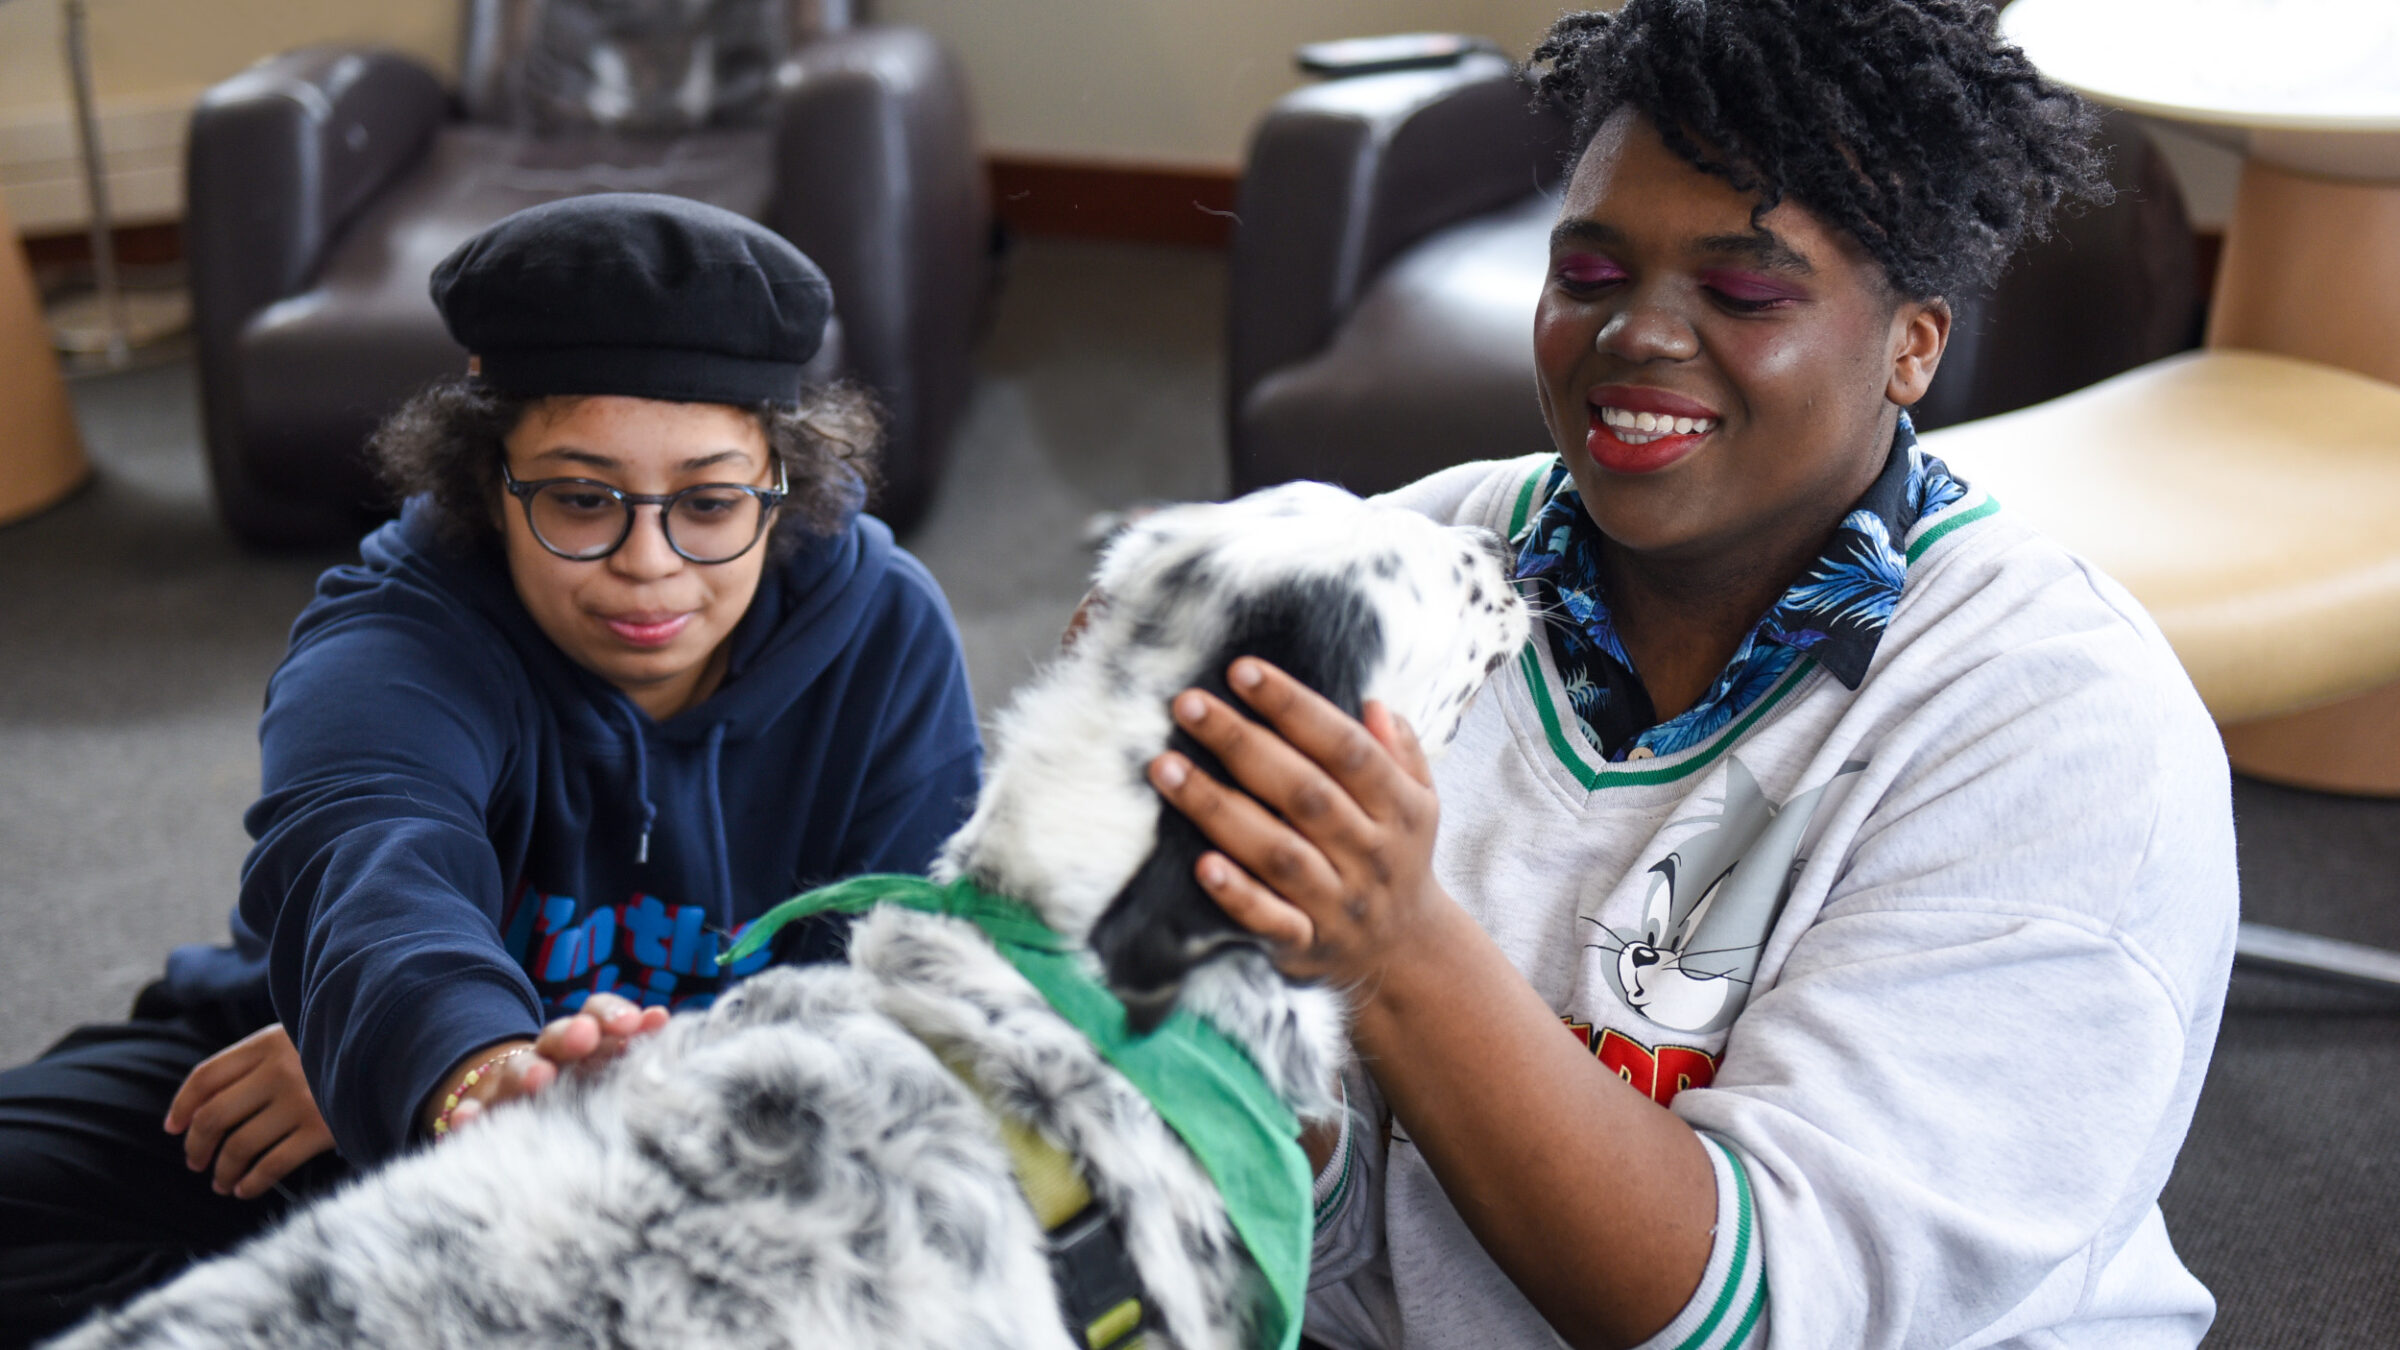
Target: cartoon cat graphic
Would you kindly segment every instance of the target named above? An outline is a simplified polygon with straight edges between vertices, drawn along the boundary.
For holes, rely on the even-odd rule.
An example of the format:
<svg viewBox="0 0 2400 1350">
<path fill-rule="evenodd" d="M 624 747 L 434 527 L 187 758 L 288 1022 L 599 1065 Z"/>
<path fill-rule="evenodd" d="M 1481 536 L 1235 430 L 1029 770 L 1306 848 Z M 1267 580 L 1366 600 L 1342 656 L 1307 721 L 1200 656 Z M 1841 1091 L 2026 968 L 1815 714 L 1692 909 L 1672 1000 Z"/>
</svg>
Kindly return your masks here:
<svg viewBox="0 0 2400 1350">
<path fill-rule="evenodd" d="M 1744 1004 L 1767 937 L 1788 896 L 1811 822 L 1836 784 L 1845 789 L 1864 762 L 1845 763 L 1833 779 L 1795 797 L 1779 808 L 1768 802 L 1751 773 L 1738 758 L 1730 758 L 1726 794 L 1719 813 L 1686 823 L 1715 827 L 1691 837 L 1650 868 L 1651 882 L 1639 928 L 1613 929 L 1587 918 L 1614 939 L 1615 961 L 1603 968 L 1618 997 L 1655 1024 L 1681 1032 L 1706 1033 L 1728 1026 Z"/>
</svg>

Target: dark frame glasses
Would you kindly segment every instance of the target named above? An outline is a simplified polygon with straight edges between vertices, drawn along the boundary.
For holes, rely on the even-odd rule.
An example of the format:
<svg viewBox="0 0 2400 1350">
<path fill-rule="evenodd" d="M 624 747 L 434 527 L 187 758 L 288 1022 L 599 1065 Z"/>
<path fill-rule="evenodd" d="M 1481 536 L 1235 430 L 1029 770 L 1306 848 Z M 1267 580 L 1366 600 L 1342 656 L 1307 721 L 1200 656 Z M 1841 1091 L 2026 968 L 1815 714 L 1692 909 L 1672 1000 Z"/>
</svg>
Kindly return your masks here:
<svg viewBox="0 0 2400 1350">
<path fill-rule="evenodd" d="M 577 477 L 518 480 L 503 457 L 504 487 L 521 504 L 529 530 L 545 550 L 570 561 L 598 561 L 611 556 L 631 537 L 639 506 L 659 506 L 661 530 L 671 549 L 682 559 L 700 565 L 723 564 L 745 555 L 764 536 L 774 511 L 789 495 L 787 471 L 778 458 L 776 486 L 771 489 L 732 483 L 700 483 L 669 494 L 634 494 L 603 482 Z M 704 556 L 687 550 L 675 537 L 674 520 L 678 506 L 700 494 L 720 494 L 730 492 L 746 494 L 758 503 L 758 517 L 749 538 L 723 556 Z M 603 546 L 578 551 L 561 547 L 545 535 L 535 509 L 536 497 L 562 489 L 596 492 L 615 500 L 622 520 L 612 540 Z"/>
</svg>

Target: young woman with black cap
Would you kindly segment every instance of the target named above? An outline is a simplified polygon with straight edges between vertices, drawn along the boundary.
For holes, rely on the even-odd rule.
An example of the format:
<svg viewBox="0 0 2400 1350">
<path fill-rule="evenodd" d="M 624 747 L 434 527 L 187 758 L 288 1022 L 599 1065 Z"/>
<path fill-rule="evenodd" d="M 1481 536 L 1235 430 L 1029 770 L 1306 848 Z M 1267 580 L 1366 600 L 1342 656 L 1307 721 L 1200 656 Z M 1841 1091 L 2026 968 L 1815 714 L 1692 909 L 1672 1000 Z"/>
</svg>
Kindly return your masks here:
<svg viewBox="0 0 2400 1350">
<path fill-rule="evenodd" d="M 920 871 L 972 801 L 981 753 L 954 627 L 934 581 L 860 508 L 870 480 L 874 417 L 857 393 L 802 388 L 832 303 L 822 274 L 783 239 L 738 216 L 675 198 L 609 194 L 559 202 L 513 215 L 460 247 L 434 274 L 433 295 L 474 372 L 435 384 L 386 422 L 374 447 L 408 508 L 362 544 L 360 563 L 327 572 L 269 686 L 261 733 L 265 790 L 245 820 L 254 838 L 228 947 L 180 949 L 130 1025 L 84 1029 L 0 1085 L 0 1342 L 41 1334 L 239 1239 L 340 1166 L 367 1166 L 447 1131 L 700 1002 L 765 960 L 719 968 L 715 956 L 750 919 L 796 890 L 863 871 Z M 839 951 L 840 931 L 819 926 L 778 939 L 773 959 L 815 960 Z"/>
</svg>

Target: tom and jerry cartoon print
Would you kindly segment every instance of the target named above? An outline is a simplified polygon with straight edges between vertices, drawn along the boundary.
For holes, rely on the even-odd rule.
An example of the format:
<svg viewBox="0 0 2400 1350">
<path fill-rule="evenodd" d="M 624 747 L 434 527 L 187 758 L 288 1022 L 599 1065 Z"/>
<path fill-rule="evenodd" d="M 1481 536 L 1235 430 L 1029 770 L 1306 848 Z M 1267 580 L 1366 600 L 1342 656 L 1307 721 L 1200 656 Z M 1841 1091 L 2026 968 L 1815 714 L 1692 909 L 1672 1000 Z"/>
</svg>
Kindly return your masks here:
<svg viewBox="0 0 2400 1350">
<path fill-rule="evenodd" d="M 1705 1086 L 1713 1077 L 1723 1033 L 1747 1003 L 1760 958 L 1817 832 L 1810 829 L 1865 765 L 1848 762 L 1832 777 L 1779 804 L 1769 801 L 1746 765 L 1729 755 L 1722 798 L 1707 801 L 1715 810 L 1671 823 L 1657 838 L 1658 855 L 1642 873 L 1647 889 L 1636 921 L 1611 923 L 1586 914 L 1585 946 L 1604 957 L 1595 963 L 1619 1002 L 1637 1016 L 1621 1027 L 1598 1029 L 1570 1019 L 1569 1026 L 1611 1068 L 1664 1104 L 1683 1088 Z"/>
<path fill-rule="evenodd" d="M 1701 1035 L 1728 1027 L 1744 1004 L 1766 940 L 1788 897 L 1809 823 L 1833 782 L 1819 784 L 1779 806 L 1768 801 L 1741 759 L 1732 756 L 1720 811 L 1679 822 L 1677 828 L 1690 830 L 1649 867 L 1647 899 L 1638 925 L 1615 928 L 1587 918 L 1598 934 L 1586 943 L 1614 951 L 1615 960 L 1602 966 L 1609 983 L 1623 1003 L 1660 1028 Z M 1836 779 L 1856 773 L 1864 764 L 1845 764 Z"/>
</svg>

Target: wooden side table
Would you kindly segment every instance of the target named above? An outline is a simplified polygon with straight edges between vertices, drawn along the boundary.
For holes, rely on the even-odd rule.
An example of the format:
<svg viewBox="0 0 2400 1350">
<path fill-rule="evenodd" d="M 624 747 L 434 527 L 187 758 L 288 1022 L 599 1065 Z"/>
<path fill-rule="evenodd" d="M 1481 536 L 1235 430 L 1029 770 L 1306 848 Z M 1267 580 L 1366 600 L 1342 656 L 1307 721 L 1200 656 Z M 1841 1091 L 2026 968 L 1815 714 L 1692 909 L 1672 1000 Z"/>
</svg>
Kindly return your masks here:
<svg viewBox="0 0 2400 1350">
<path fill-rule="evenodd" d="M 90 471 L 27 260 L 4 204 L 0 202 L 0 525 L 27 518 L 62 500 L 88 479 Z"/>
<path fill-rule="evenodd" d="M 2226 236 L 2204 352 L 2119 376 L 2097 402 L 2074 395 L 1963 433 L 1954 450 L 1970 479 L 1980 470 L 1997 496 L 2125 582 L 2160 619 L 2218 721 L 2234 766 L 2261 778 L 2327 790 L 2400 797 L 2400 4 L 2392 0 L 2017 0 L 2001 15 L 2002 30 L 2049 76 L 2097 101 L 2168 120 L 2244 152 L 2243 176 Z M 2166 488 L 2164 502 L 2124 481 L 2121 495 L 2076 474 L 2076 463 L 2110 463 Z M 2195 623 L 2201 610 L 2230 614 L 2246 596 L 2256 623 Z M 2250 580 L 2228 569 L 2225 555 L 2264 548 Z"/>
</svg>

